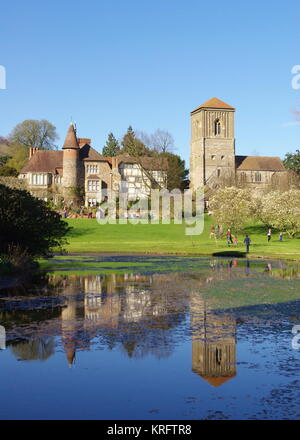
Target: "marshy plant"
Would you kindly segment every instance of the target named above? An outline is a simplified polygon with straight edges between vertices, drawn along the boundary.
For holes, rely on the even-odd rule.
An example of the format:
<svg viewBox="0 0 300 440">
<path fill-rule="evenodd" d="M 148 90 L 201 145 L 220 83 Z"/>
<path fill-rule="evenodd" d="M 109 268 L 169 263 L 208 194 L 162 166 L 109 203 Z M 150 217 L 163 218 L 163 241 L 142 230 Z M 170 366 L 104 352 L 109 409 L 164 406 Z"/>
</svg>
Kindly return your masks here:
<svg viewBox="0 0 300 440">
<path fill-rule="evenodd" d="M 31 268 L 33 268 L 34 262 L 33 264 L 32 257 L 28 252 L 26 248 L 24 248 L 18 244 L 8 244 L 8 252 L 0 256 L 0 270 L 2 273 L 21 272 L 26 271 Z"/>
</svg>

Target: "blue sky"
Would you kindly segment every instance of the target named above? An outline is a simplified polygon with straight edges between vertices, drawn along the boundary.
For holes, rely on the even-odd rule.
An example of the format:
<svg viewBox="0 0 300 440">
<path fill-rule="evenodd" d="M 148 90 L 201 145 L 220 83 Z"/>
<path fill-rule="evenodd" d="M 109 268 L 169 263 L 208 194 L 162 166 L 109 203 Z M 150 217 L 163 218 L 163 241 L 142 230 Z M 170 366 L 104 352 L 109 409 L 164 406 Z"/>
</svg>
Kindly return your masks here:
<svg viewBox="0 0 300 440">
<path fill-rule="evenodd" d="M 236 107 L 236 154 L 284 155 L 287 151 L 293 151 L 300 146 L 300 126 L 295 124 L 294 109 L 300 109 L 300 91 L 291 88 L 292 67 L 300 63 L 300 1 L 234 1 L 171 0 L 83 1 L 12 1 L 1 4 L 0 51 L 0 64 L 6 68 L 7 90 L 0 90 L 0 135 L 7 135 L 16 124 L 26 119 L 49 119 L 57 128 L 61 146 L 71 117 L 76 121 L 79 137 L 91 137 L 95 148 L 101 151 L 110 130 L 120 138 L 130 124 L 134 129 L 151 132 L 158 128 L 167 130 L 173 134 L 178 151 L 188 163 L 190 135 L 190 112 L 206 100 L 214 96 Z"/>
</svg>

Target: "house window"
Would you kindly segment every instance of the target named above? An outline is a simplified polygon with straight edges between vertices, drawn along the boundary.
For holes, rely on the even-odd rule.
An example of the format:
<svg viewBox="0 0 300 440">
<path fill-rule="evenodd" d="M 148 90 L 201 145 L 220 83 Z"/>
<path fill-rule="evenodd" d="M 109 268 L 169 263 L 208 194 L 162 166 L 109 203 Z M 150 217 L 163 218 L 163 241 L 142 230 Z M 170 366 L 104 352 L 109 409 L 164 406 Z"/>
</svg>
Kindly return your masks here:
<svg viewBox="0 0 300 440">
<path fill-rule="evenodd" d="M 261 182 L 261 173 L 260 172 L 256 172 L 255 175 L 255 182 Z"/>
<path fill-rule="evenodd" d="M 215 160 L 215 155 L 211 155 L 211 159 L 214 160 Z"/>
<path fill-rule="evenodd" d="M 225 156 L 223 155 L 221 155 L 221 160 L 223 160 Z"/>
<path fill-rule="evenodd" d="M 97 192 L 98 192 L 100 187 L 99 182 L 99 180 L 89 180 L 88 183 L 88 191 Z"/>
<path fill-rule="evenodd" d="M 214 128 L 214 132 L 216 136 L 221 134 L 221 124 L 218 118 L 217 120 L 215 120 Z"/>
<path fill-rule="evenodd" d="M 98 174 L 98 165 L 87 165 L 87 173 L 92 174 Z"/>
<path fill-rule="evenodd" d="M 220 177 L 221 171 L 219 168 L 217 171 L 217 176 Z"/>
<path fill-rule="evenodd" d="M 34 185 L 47 185 L 47 174 L 32 174 L 31 179 L 31 184 Z"/>
<path fill-rule="evenodd" d="M 246 173 L 244 172 L 242 172 L 240 176 L 241 182 L 246 182 Z"/>
</svg>

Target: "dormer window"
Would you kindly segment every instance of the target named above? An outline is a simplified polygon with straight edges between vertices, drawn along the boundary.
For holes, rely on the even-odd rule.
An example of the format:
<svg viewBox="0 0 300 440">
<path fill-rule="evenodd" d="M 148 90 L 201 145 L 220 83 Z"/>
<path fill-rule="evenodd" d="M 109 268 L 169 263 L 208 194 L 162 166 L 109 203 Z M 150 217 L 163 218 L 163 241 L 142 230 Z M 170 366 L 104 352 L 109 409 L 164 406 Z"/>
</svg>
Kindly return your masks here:
<svg viewBox="0 0 300 440">
<path fill-rule="evenodd" d="M 219 119 L 216 119 L 214 125 L 214 132 L 215 136 L 217 136 L 221 134 L 221 124 Z"/>
</svg>

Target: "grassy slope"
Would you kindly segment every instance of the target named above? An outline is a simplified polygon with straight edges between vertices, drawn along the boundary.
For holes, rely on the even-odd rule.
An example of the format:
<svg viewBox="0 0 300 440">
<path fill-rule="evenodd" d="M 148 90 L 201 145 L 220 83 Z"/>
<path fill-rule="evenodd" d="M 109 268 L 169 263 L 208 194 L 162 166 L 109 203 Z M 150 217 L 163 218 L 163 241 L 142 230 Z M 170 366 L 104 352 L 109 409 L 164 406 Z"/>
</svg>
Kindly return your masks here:
<svg viewBox="0 0 300 440">
<path fill-rule="evenodd" d="M 71 219 L 67 222 L 74 228 L 68 236 L 69 243 L 66 247 L 67 251 L 79 253 L 90 252 L 123 252 L 158 253 L 163 254 L 170 253 L 204 255 L 212 254 L 216 252 L 225 252 L 231 249 L 244 252 L 243 238 L 244 234 L 240 235 L 238 247 L 228 248 L 225 238 L 217 241 L 209 238 L 210 228 L 214 220 L 206 215 L 204 233 L 198 236 L 191 236 L 185 235 L 185 225 L 162 225 L 140 224 L 134 225 L 130 224 L 124 225 L 99 225 L 95 219 Z M 283 243 L 279 242 L 277 233 L 273 233 L 272 241 L 267 243 L 265 226 L 251 224 L 244 231 L 249 234 L 252 241 L 249 256 L 261 256 L 272 257 L 280 256 L 287 258 L 300 259 L 300 239 L 288 239 L 285 235 Z"/>
</svg>

